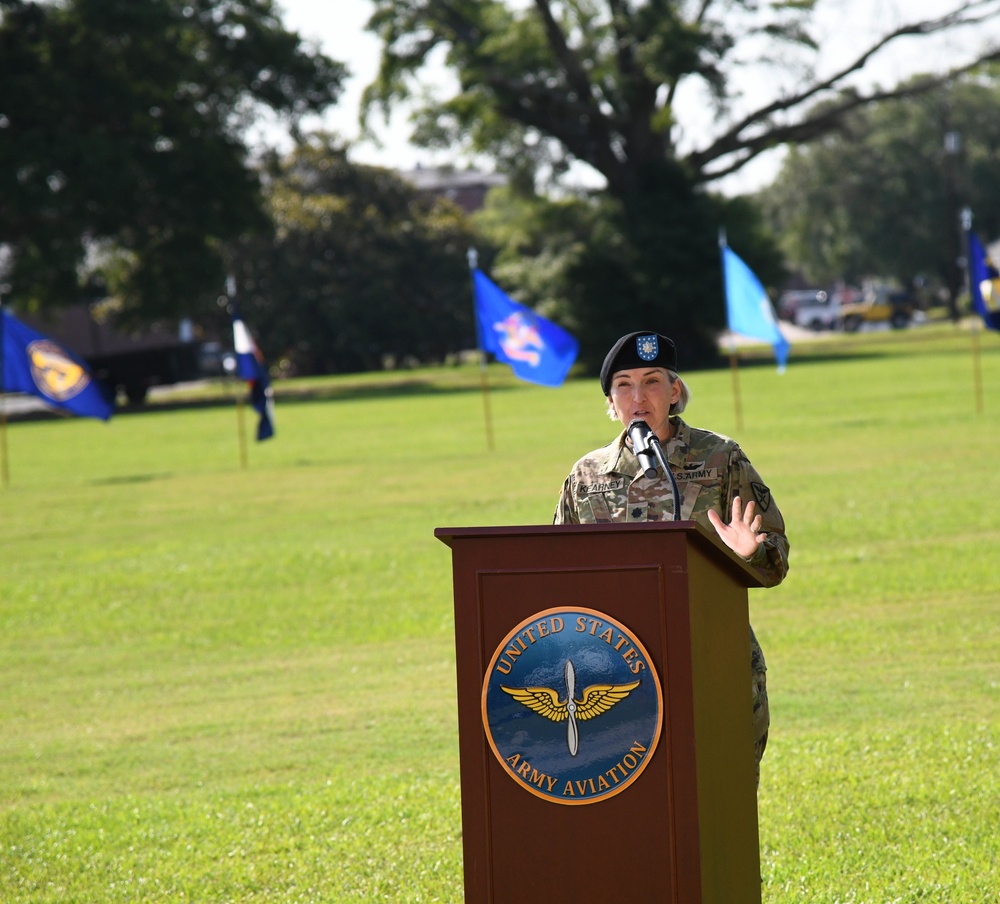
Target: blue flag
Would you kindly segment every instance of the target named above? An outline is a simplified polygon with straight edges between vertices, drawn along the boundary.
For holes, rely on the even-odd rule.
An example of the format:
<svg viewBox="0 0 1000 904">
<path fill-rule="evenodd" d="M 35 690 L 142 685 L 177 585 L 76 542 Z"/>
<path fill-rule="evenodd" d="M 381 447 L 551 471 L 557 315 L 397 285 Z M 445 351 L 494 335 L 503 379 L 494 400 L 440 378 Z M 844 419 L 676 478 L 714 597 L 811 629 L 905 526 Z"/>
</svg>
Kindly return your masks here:
<svg viewBox="0 0 1000 904">
<path fill-rule="evenodd" d="M 969 283 L 973 307 L 988 328 L 1000 330 L 1000 273 L 990 259 L 979 239 L 973 232 L 968 231 L 969 253 Z"/>
<path fill-rule="evenodd" d="M 274 436 L 273 413 L 273 392 L 270 385 L 268 370 L 262 355 L 245 325 L 234 304 L 232 308 L 234 347 L 237 359 L 237 375 L 249 383 L 251 406 L 260 414 L 256 440 L 261 441 Z"/>
<path fill-rule="evenodd" d="M 497 360 L 510 365 L 515 375 L 523 380 L 551 387 L 560 387 L 577 356 L 578 344 L 576 339 L 556 324 L 543 318 L 528 308 L 513 301 L 478 269 L 473 269 L 478 329 L 482 349 L 493 354 Z"/>
<path fill-rule="evenodd" d="M 723 244 L 722 248 L 724 272 L 728 328 L 734 333 L 766 341 L 773 345 L 779 371 L 783 371 L 787 362 L 790 345 L 779 329 L 769 297 L 758 279 L 745 262 Z"/>
<path fill-rule="evenodd" d="M 0 320 L 2 368 L 0 391 L 27 393 L 38 397 L 48 404 L 81 416 L 109 419 L 114 411 L 114 403 L 110 393 L 94 380 L 89 369 L 84 361 L 49 338 L 26 326 L 7 312 L 0 310 Z"/>
</svg>

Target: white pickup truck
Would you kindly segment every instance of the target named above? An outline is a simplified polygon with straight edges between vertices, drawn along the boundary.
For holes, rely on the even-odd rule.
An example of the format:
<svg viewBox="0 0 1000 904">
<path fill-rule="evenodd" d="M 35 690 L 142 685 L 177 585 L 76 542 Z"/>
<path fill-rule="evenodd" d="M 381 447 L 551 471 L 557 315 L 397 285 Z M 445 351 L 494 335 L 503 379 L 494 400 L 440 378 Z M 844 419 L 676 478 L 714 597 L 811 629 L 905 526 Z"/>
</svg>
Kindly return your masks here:
<svg viewBox="0 0 1000 904">
<path fill-rule="evenodd" d="M 825 290 L 799 290 L 785 293 L 779 300 L 778 306 L 782 318 L 798 326 L 814 330 L 834 329 L 838 324 L 840 304 L 836 297 L 831 297 Z"/>
<path fill-rule="evenodd" d="M 828 296 L 822 301 L 818 300 L 811 304 L 800 306 L 795 312 L 793 321 L 796 325 L 816 331 L 831 329 L 835 329 L 838 325 L 840 317 L 840 305 L 837 299 Z"/>
</svg>

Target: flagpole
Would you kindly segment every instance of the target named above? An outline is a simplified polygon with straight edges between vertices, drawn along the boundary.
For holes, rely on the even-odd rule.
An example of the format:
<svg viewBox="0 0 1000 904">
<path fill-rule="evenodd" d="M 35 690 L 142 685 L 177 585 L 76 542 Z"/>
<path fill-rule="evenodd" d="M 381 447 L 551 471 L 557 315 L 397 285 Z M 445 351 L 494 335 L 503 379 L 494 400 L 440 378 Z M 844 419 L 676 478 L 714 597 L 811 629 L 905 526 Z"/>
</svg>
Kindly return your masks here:
<svg viewBox="0 0 1000 904">
<path fill-rule="evenodd" d="M 3 299 L 2 293 L 0 293 L 0 483 L 3 489 L 7 489 L 9 485 L 9 475 L 7 437 L 7 424 L 6 403 L 4 379 L 4 332 Z"/>
<path fill-rule="evenodd" d="M 240 466 L 242 470 L 246 470 L 248 466 L 246 433 L 245 428 L 245 420 L 243 396 L 240 392 L 239 376 L 235 375 L 235 391 L 237 423 L 238 446 Z M 236 289 L 235 277 L 231 274 L 226 278 L 226 291 L 228 303 L 227 308 L 232 319 Z"/>
<path fill-rule="evenodd" d="M 7 420 L 5 400 L 0 397 L 0 471 L 2 471 L 2 488 L 6 490 L 9 486 L 8 454 L 7 447 Z"/>
<path fill-rule="evenodd" d="M 734 404 L 737 433 L 741 433 L 743 429 L 743 419 L 738 360 L 736 350 L 735 336 L 730 327 L 729 332 L 729 358 L 733 389 Z M 718 242 L 720 251 L 723 274 L 724 297 L 726 292 L 725 285 L 725 249 L 727 245 L 727 239 L 724 226 L 718 229 Z"/>
<path fill-rule="evenodd" d="M 974 379 L 974 391 L 976 403 L 976 410 L 977 414 L 982 414 L 984 409 L 982 380 L 981 369 L 981 361 L 978 322 L 974 318 L 972 326 L 972 336 Z"/>
<path fill-rule="evenodd" d="M 977 414 L 981 414 L 983 410 L 983 397 L 980 348 L 978 326 L 978 312 L 973 304 L 973 318 L 971 334 L 974 390 L 974 395 Z M 973 300 L 972 291 L 972 285 L 973 277 L 971 272 L 972 262 L 971 246 L 969 238 L 972 227 L 972 209 L 966 206 L 961 209 L 961 223 L 965 236 L 965 265 L 966 287 L 971 304 Z"/>
<path fill-rule="evenodd" d="M 490 406 L 486 354 L 483 346 L 474 278 L 474 272 L 478 267 L 478 254 L 476 248 L 468 248 L 467 257 L 472 283 L 473 315 L 475 324 L 480 365 L 481 391 L 483 400 L 485 427 L 488 451 L 492 452 L 494 447 L 492 423 Z"/>
<path fill-rule="evenodd" d="M 246 433 L 245 428 L 245 422 L 244 401 L 237 385 L 236 409 L 237 413 L 238 441 L 240 466 L 242 470 L 246 470 L 248 466 Z"/>
<path fill-rule="evenodd" d="M 739 369 L 734 338 L 730 335 L 730 349 L 729 356 L 732 379 L 737 432 L 741 433 L 743 429 L 743 417 L 739 373 Z"/>
</svg>

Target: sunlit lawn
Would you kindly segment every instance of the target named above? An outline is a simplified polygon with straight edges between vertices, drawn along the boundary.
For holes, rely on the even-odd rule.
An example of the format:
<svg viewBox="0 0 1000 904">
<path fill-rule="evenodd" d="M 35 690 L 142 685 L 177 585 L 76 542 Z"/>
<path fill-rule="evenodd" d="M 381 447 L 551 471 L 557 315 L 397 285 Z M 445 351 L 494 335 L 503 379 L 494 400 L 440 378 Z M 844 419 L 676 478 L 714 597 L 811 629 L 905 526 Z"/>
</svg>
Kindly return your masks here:
<svg viewBox="0 0 1000 904">
<path fill-rule="evenodd" d="M 504 368 L 491 368 L 489 399 L 495 449 L 487 450 L 478 370 L 472 367 L 278 384 L 277 438 L 249 446 L 249 467 L 240 469 L 234 404 L 117 415 L 108 423 L 65 419 L 11 424 L 6 431 L 11 485 L 0 493 L 0 900 L 12 902 L 462 900 L 462 871 L 449 550 L 432 537 L 435 526 L 547 522 L 571 462 L 613 436 L 595 379 L 575 380 L 557 391 L 515 382 Z M 984 411 L 977 412 L 968 334 L 938 326 L 794 350 L 787 374 L 761 363 L 739 370 L 744 427 L 739 430 L 729 370 L 687 374 L 694 393 L 687 420 L 737 436 L 769 483 L 789 525 L 793 569 L 781 588 L 751 593 L 751 618 L 767 653 L 773 724 L 759 798 L 765 902 L 971 902 L 1000 900 L 1000 553 L 1000 468 L 1000 338 L 981 335 Z"/>
</svg>

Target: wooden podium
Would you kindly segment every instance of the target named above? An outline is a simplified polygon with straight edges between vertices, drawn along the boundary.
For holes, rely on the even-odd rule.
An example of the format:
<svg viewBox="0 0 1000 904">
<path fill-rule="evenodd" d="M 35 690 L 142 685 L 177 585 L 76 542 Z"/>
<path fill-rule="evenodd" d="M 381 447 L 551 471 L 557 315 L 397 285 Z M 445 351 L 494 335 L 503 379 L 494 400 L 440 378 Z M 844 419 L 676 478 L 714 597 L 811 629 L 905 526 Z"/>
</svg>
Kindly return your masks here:
<svg viewBox="0 0 1000 904">
<path fill-rule="evenodd" d="M 465 889 L 466 904 L 629 901 L 686 904 L 757 904 L 761 901 L 752 719 L 747 587 L 761 585 L 754 572 L 705 528 L 693 522 L 437 529 L 434 534 L 452 549 L 453 564 Z M 624 717 L 651 704 L 655 677 L 662 708 L 653 712 L 658 737 L 636 742 L 594 780 L 564 778 L 561 767 L 543 768 L 545 756 L 578 769 L 602 736 L 613 743 Z M 601 657 L 623 662 L 643 682 L 614 678 L 587 688 L 589 664 Z M 549 663 L 544 659 L 557 630 L 566 642 L 597 644 L 598 650 L 578 646 Z M 610 687 L 612 703 L 588 715 L 584 697 Z M 507 702 L 505 721 L 493 722 L 497 698 Z M 603 787 L 606 795 L 587 800 L 580 797 Z M 519 655 L 536 659 L 524 673 Z M 577 700 L 576 716 L 566 706 Z"/>
</svg>

